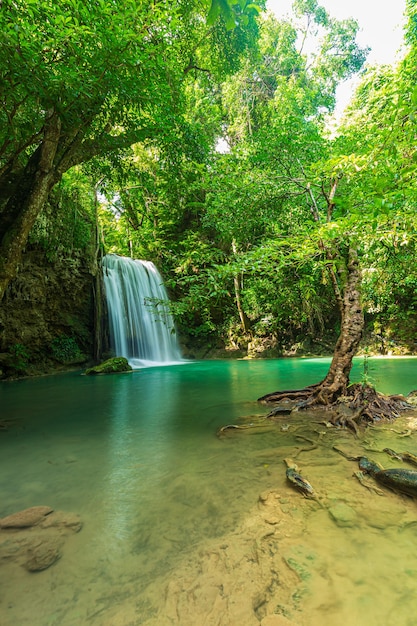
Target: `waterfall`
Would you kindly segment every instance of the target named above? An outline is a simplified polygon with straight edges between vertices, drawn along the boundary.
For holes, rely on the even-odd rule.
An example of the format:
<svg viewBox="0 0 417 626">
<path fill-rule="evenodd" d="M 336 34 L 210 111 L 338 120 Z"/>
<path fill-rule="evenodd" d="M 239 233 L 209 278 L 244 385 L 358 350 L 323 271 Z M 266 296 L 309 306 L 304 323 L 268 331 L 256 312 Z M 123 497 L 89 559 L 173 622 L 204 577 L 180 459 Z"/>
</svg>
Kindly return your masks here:
<svg viewBox="0 0 417 626">
<path fill-rule="evenodd" d="M 125 356 L 132 367 L 173 363 L 181 360 L 181 353 L 177 342 L 174 324 L 167 304 L 169 300 L 161 276 L 152 262 L 132 259 L 112 254 L 103 257 L 104 281 L 108 310 L 111 347 L 117 356 Z"/>
</svg>

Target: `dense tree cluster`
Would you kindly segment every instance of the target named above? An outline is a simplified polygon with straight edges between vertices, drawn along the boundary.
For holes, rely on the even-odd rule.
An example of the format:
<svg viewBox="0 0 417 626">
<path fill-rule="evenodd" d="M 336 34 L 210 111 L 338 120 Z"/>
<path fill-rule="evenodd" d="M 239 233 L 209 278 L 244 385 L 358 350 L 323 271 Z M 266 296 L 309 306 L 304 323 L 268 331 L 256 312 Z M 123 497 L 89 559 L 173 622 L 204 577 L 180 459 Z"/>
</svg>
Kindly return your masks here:
<svg viewBox="0 0 417 626">
<path fill-rule="evenodd" d="M 321 339 L 329 327 L 342 332 L 330 376 L 328 400 L 346 390 L 352 356 L 356 353 L 364 330 L 363 312 L 385 351 L 392 331 L 410 346 L 417 321 L 414 270 L 416 174 L 416 2 L 408 0 L 407 55 L 397 67 L 364 68 L 367 51 L 356 44 L 358 25 L 354 20 L 337 21 L 315 0 L 295 0 L 292 20 L 279 20 L 263 11 L 263 2 L 223 0 L 153 0 L 148 2 L 92 0 L 67 0 L 54 7 L 49 0 L 4 0 L 0 10 L 0 25 L 4 36 L 0 48 L 1 95 L 0 126 L 0 297 L 14 277 L 30 232 L 39 232 L 42 211 L 54 190 L 78 185 L 102 231 L 105 251 L 151 259 L 159 266 L 174 297 L 174 311 L 181 333 L 207 342 L 214 337 L 239 347 L 257 337 L 274 336 L 279 346 L 297 344 L 302 338 Z M 348 112 L 335 130 L 329 123 L 338 83 L 360 71 L 363 79 Z"/>
</svg>

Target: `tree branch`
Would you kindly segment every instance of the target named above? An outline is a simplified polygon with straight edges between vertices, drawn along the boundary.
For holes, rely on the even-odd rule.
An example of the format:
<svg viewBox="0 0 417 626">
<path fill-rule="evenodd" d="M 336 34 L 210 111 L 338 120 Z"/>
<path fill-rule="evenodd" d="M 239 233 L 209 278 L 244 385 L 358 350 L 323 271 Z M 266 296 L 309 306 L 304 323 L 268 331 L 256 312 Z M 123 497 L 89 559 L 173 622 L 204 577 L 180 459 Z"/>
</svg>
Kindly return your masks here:
<svg viewBox="0 0 417 626">
<path fill-rule="evenodd" d="M 76 144 L 73 150 L 69 150 L 67 156 L 63 157 L 59 169 L 61 174 L 76 165 L 87 162 L 96 156 L 108 154 L 129 147 L 134 144 L 149 139 L 153 139 L 161 133 L 160 129 L 152 128 L 144 128 L 127 131 L 116 136 L 107 133 L 103 133 L 94 139 L 87 139 Z"/>
</svg>

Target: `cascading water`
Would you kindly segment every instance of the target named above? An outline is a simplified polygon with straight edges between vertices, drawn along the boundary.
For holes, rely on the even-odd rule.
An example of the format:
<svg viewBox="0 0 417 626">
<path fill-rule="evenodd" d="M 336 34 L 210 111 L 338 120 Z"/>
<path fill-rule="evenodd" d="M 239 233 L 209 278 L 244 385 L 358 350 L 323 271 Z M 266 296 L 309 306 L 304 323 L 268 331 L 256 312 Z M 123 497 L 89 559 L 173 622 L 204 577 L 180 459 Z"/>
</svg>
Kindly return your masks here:
<svg viewBox="0 0 417 626">
<path fill-rule="evenodd" d="M 104 282 L 108 309 L 111 345 L 116 355 L 126 357 L 132 367 L 173 363 L 181 360 L 181 355 L 176 336 L 173 320 L 167 304 L 169 300 L 161 276 L 152 262 L 132 259 L 112 254 L 103 257 Z"/>
</svg>

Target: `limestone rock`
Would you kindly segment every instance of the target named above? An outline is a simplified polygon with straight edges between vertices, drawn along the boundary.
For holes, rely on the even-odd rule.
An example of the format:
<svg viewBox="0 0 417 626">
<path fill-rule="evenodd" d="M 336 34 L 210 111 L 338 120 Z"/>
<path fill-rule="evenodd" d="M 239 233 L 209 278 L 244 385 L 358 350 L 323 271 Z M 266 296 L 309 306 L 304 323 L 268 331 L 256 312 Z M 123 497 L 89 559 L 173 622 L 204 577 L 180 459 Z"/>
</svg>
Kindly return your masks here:
<svg viewBox="0 0 417 626">
<path fill-rule="evenodd" d="M 353 527 L 357 522 L 357 515 L 354 509 L 346 504 L 342 503 L 338 503 L 333 506 L 329 508 L 329 514 L 334 520 L 338 526 L 345 527 Z"/>
<path fill-rule="evenodd" d="M 0 520 L 0 528 L 25 528 L 33 526 L 39 523 L 47 516 L 52 513 L 53 509 L 48 506 L 34 506 L 10 515 L 1 519 Z"/>
<path fill-rule="evenodd" d="M 264 521 L 268 524 L 273 525 L 278 525 L 281 521 L 282 513 L 279 504 L 279 496 L 278 492 L 274 491 L 264 491 L 259 495 L 259 499 L 261 515 Z"/>
<path fill-rule="evenodd" d="M 292 621 L 281 615 L 270 614 L 263 618 L 261 622 L 261 626 L 297 626 L 295 622 Z"/>
<path fill-rule="evenodd" d="M 273 507 L 277 505 L 279 503 L 280 495 L 277 491 L 271 490 L 267 490 L 259 494 L 259 502 L 266 507 Z"/>
<path fill-rule="evenodd" d="M 69 513 L 61 511 L 55 511 L 43 519 L 39 525 L 44 529 L 51 528 L 56 528 L 62 530 L 69 530 L 76 533 L 80 531 L 82 527 L 82 523 L 79 515 L 75 513 Z"/>
<path fill-rule="evenodd" d="M 129 364 L 126 358 L 122 357 L 115 357 L 110 359 L 109 359 L 94 367 L 90 368 L 85 371 L 85 374 L 88 375 L 107 374 L 112 373 L 127 372 L 132 371 L 132 367 Z"/>
<path fill-rule="evenodd" d="M 21 551 L 24 546 L 24 541 L 16 541 L 15 537 L 11 537 L 7 536 L 2 539 L 0 535 L 0 563 L 15 560 L 19 557 Z"/>
<path fill-rule="evenodd" d="M 0 368 L 3 373 L 1 378 L 18 378 L 22 376 L 41 374 L 64 369 L 74 369 L 74 357 L 78 363 L 84 353 L 84 363 L 93 355 L 91 324 L 94 300 L 93 285 L 93 264 L 95 260 L 95 246 L 91 244 L 68 248 L 64 232 L 62 242 L 57 245 L 58 250 L 45 251 L 43 246 L 36 243 L 27 245 L 21 260 L 18 274 L 8 287 L 7 294 L 0 304 L 0 325 L 2 329 L 2 339 L 0 353 Z M 42 214 L 42 233 L 45 226 L 44 218 L 48 220 L 46 229 L 57 237 L 68 207 L 58 207 L 54 202 L 53 207 L 49 202 Z M 91 228 L 83 221 L 83 233 L 85 227 Z M 75 347 L 75 353 L 67 349 Z M 49 258 L 52 252 L 54 259 Z"/>
<path fill-rule="evenodd" d="M 79 532 L 83 526 L 78 514 L 64 511 L 53 511 L 51 507 L 45 506 L 36 506 L 3 518 L 0 522 L 0 564 L 13 562 L 25 568 L 30 572 L 35 572 L 45 570 L 57 561 L 61 556 L 61 549 L 68 535 Z"/>
<path fill-rule="evenodd" d="M 61 557 L 61 553 L 60 549 L 61 545 L 61 540 L 57 537 L 46 537 L 35 539 L 29 548 L 27 554 L 27 559 L 24 566 L 28 571 L 41 571 L 49 567 Z"/>
</svg>

